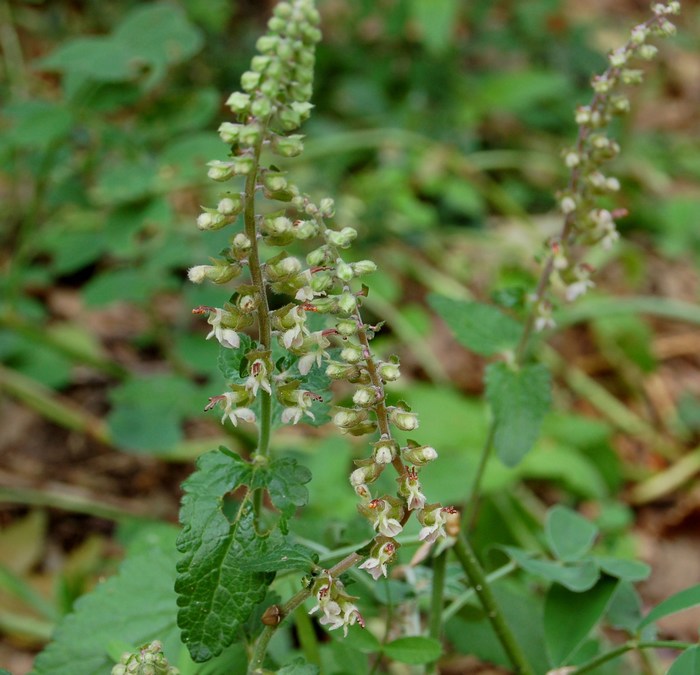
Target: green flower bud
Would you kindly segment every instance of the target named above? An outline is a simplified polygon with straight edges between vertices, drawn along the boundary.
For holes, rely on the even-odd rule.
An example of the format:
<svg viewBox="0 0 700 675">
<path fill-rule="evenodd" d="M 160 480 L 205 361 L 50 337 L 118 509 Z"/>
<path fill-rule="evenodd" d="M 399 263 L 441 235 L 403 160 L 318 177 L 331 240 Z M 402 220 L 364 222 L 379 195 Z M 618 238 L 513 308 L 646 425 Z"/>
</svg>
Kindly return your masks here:
<svg viewBox="0 0 700 675">
<path fill-rule="evenodd" d="M 405 431 L 412 431 L 418 428 L 419 424 L 418 419 L 416 414 L 408 411 L 402 410 L 398 408 L 393 408 L 390 412 L 389 417 L 390 421 L 399 429 Z"/>
<path fill-rule="evenodd" d="M 267 53 L 274 52 L 280 40 L 279 36 L 269 35 L 266 35 L 259 37 L 256 43 L 256 50 L 264 54 Z"/>
<path fill-rule="evenodd" d="M 259 83 L 262 75 L 258 72 L 252 71 L 245 71 L 241 77 L 241 86 L 246 92 L 250 92 L 255 90 Z"/>
<path fill-rule="evenodd" d="M 266 117 L 270 115 L 272 111 L 272 104 L 269 98 L 265 97 L 257 97 L 251 105 L 251 113 L 257 117 L 262 118 Z"/>
<path fill-rule="evenodd" d="M 336 268 L 335 273 L 338 279 L 346 283 L 350 282 L 353 279 L 354 275 L 353 269 L 350 264 L 345 263 L 340 258 L 336 262 Z"/>
<path fill-rule="evenodd" d="M 264 229 L 266 233 L 273 235 L 280 235 L 292 232 L 293 223 L 289 218 L 282 216 L 270 218 L 264 218 Z"/>
<path fill-rule="evenodd" d="M 318 232 L 318 226 L 313 221 L 305 220 L 299 220 L 294 223 L 295 229 L 295 235 L 297 239 L 303 240 L 313 238 Z"/>
<path fill-rule="evenodd" d="M 213 160 L 207 163 L 209 169 L 207 174 L 210 179 L 221 182 L 228 180 L 234 175 L 234 171 L 232 163 L 218 160 Z"/>
<path fill-rule="evenodd" d="M 375 462 L 380 465 L 385 465 L 390 464 L 397 455 L 399 450 L 398 444 L 392 440 L 384 439 L 374 444 L 373 448 L 373 457 Z"/>
<path fill-rule="evenodd" d="M 336 323 L 336 329 L 340 335 L 345 337 L 349 337 L 357 333 L 358 327 L 356 320 L 352 318 L 346 319 L 339 319 Z"/>
<path fill-rule="evenodd" d="M 229 221 L 223 215 L 217 211 L 212 209 L 205 209 L 203 213 L 199 215 L 196 222 L 198 229 L 203 231 L 207 230 L 211 231 L 220 229 L 226 225 Z"/>
<path fill-rule="evenodd" d="M 251 63 L 251 70 L 257 73 L 263 73 L 272 60 L 271 56 L 265 55 L 257 55 L 252 58 Z"/>
<path fill-rule="evenodd" d="M 307 264 L 314 267 L 323 266 L 329 261 L 330 257 L 330 252 L 327 246 L 321 246 L 307 254 L 306 259 Z"/>
<path fill-rule="evenodd" d="M 224 122 L 219 126 L 218 131 L 220 137 L 226 144 L 236 144 L 239 140 L 239 135 L 243 125 Z"/>
<path fill-rule="evenodd" d="M 240 156 L 233 159 L 232 164 L 232 168 L 235 175 L 247 175 L 253 168 L 255 163 L 253 157 L 245 156 Z"/>
<path fill-rule="evenodd" d="M 344 292 L 338 299 L 338 309 L 343 313 L 348 315 L 354 313 L 357 307 L 357 300 L 353 294 L 349 292 Z"/>
<path fill-rule="evenodd" d="M 363 349 L 361 345 L 354 343 L 348 343 L 341 351 L 340 358 L 347 363 L 352 364 L 356 364 L 364 360 Z"/>
<path fill-rule="evenodd" d="M 342 429 L 348 429 L 364 422 L 367 418 L 368 414 L 366 410 L 359 410 L 344 408 L 340 408 L 333 417 L 333 423 Z"/>
<path fill-rule="evenodd" d="M 398 363 L 385 362 L 378 365 L 378 371 L 381 378 L 386 382 L 395 381 L 399 379 L 400 375 L 400 369 Z"/>
<path fill-rule="evenodd" d="M 327 230 L 325 234 L 328 242 L 333 245 L 340 248 L 348 248 L 357 236 L 357 232 L 354 228 L 346 227 L 339 231 Z"/>
<path fill-rule="evenodd" d="M 251 124 L 248 124 L 242 127 L 239 132 L 239 139 L 242 144 L 250 146 L 254 146 L 260 140 L 262 131 L 260 126 L 256 122 Z M 253 105 L 253 109 L 258 100 L 257 98 Z"/>
<path fill-rule="evenodd" d="M 436 459 L 437 459 L 438 455 L 434 448 L 430 446 L 420 446 L 409 442 L 409 446 L 402 449 L 402 456 L 404 460 L 418 466 L 423 466 Z"/>
<path fill-rule="evenodd" d="M 263 177 L 263 185 L 271 192 L 278 192 L 286 189 L 288 184 L 286 178 L 282 174 L 267 171 Z"/>
<path fill-rule="evenodd" d="M 314 292 L 320 293 L 330 288 L 333 284 L 333 276 L 328 272 L 318 272 L 312 275 L 311 283 L 310 285 Z"/>
<path fill-rule="evenodd" d="M 363 407 L 371 407 L 378 401 L 377 390 L 371 386 L 365 386 L 357 389 L 353 396 L 353 402 L 358 406 Z M 341 358 L 344 358 L 342 352 L 341 353 Z"/>
<path fill-rule="evenodd" d="M 280 2 L 274 8 L 273 12 L 275 16 L 284 19 L 288 19 L 292 16 L 293 12 L 293 8 L 289 3 L 285 2 Z"/>
<path fill-rule="evenodd" d="M 332 379 L 338 380 L 345 379 L 351 380 L 351 378 L 355 379 L 360 375 L 360 370 L 357 366 L 336 362 L 330 362 L 326 368 L 326 375 Z"/>
<path fill-rule="evenodd" d="M 252 247 L 252 244 L 248 236 L 241 232 L 235 235 L 231 244 L 234 255 L 239 259 L 247 257 Z"/>
<path fill-rule="evenodd" d="M 244 203 L 243 198 L 240 194 L 232 194 L 220 200 L 217 206 L 218 213 L 227 216 L 233 216 L 237 215 L 242 211 Z"/>
<path fill-rule="evenodd" d="M 239 275 L 241 271 L 241 267 L 236 263 L 230 263 L 228 264 L 202 265 L 192 267 L 188 271 L 188 277 L 191 282 L 196 283 L 201 283 L 206 279 L 218 284 L 223 284 L 233 279 Z"/>
<path fill-rule="evenodd" d="M 239 92 L 234 92 L 227 98 L 226 104 L 234 113 L 243 114 L 247 113 L 250 105 L 250 95 Z"/>
<path fill-rule="evenodd" d="M 272 140 L 271 149 L 276 154 L 285 157 L 295 157 L 301 154 L 303 151 L 302 135 L 294 134 L 296 135 L 284 136 L 273 136 Z"/>
<path fill-rule="evenodd" d="M 369 274 L 375 272 L 377 268 L 376 264 L 370 260 L 364 260 L 356 262 L 350 264 L 356 276 L 360 276 L 365 274 Z"/>
</svg>

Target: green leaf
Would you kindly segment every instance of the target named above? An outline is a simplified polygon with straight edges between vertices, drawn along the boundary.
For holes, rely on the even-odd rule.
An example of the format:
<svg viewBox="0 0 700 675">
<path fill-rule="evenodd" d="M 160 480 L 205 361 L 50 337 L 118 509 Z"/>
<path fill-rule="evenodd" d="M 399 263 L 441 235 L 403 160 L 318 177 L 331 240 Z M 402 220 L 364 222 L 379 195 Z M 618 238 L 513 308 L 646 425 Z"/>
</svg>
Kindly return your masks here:
<svg viewBox="0 0 700 675">
<path fill-rule="evenodd" d="M 660 603 L 650 611 L 644 619 L 639 623 L 638 630 L 661 618 L 684 610 L 700 604 L 700 584 L 687 588 L 673 595 Z"/>
<path fill-rule="evenodd" d="M 651 572 L 651 567 L 647 564 L 640 561 L 594 556 L 593 561 L 608 575 L 625 581 L 634 582 L 642 581 L 648 578 Z"/>
<path fill-rule="evenodd" d="M 350 628 L 347 636 L 344 637 L 342 633 L 329 633 L 329 636 L 345 645 L 363 653 L 374 653 L 380 651 L 382 647 L 377 638 L 369 631 L 355 625 Z"/>
<path fill-rule="evenodd" d="M 395 661 L 411 664 L 422 664 L 431 662 L 437 660 L 440 656 L 442 652 L 442 646 L 440 642 L 432 638 L 417 636 L 400 638 L 392 641 L 385 645 L 383 649 L 384 654 Z"/>
<path fill-rule="evenodd" d="M 56 49 L 48 56 L 38 61 L 38 65 L 45 70 L 58 71 L 66 74 L 89 78 L 101 81 L 118 81 L 130 79 L 136 75 L 137 69 L 127 45 L 115 42 L 108 37 L 86 37 L 75 39 L 65 43 Z"/>
<path fill-rule="evenodd" d="M 218 363 L 219 369 L 223 376 L 229 383 L 236 384 L 244 384 L 246 377 L 240 373 L 247 364 L 245 355 L 255 347 L 255 342 L 247 334 L 239 334 L 240 340 L 240 345 L 238 349 L 230 349 L 221 347 L 219 352 Z"/>
<path fill-rule="evenodd" d="M 515 320 L 505 315 L 495 307 L 475 302 L 468 302 L 455 300 L 437 295 L 428 295 L 428 301 L 431 306 L 446 323 L 455 336 L 458 342 L 478 354 L 489 356 L 511 350 L 516 346 L 522 333 L 522 326 Z"/>
<path fill-rule="evenodd" d="M 273 461 L 269 466 L 269 470 L 266 474 L 266 483 L 271 500 L 274 506 L 286 515 L 291 515 L 296 507 L 305 506 L 308 502 L 308 490 L 305 486 L 311 479 L 311 472 L 305 467 L 298 465 L 296 460 L 291 458 L 281 458 Z"/>
<path fill-rule="evenodd" d="M 555 582 L 574 592 L 583 592 L 593 587 L 600 577 L 600 572 L 597 566 L 590 560 L 567 564 L 532 558 L 528 552 L 512 547 L 501 547 L 523 570 L 550 581 Z"/>
<path fill-rule="evenodd" d="M 109 672 L 113 663 L 108 654 L 108 646 L 116 641 L 136 646 L 158 639 L 163 643 L 166 656 L 172 663 L 177 663 L 181 643 L 175 620 L 177 608 L 173 591 L 174 569 L 176 557 L 175 542 L 176 528 L 161 526 L 140 536 L 130 548 L 129 553 L 116 575 L 99 584 L 92 593 L 81 598 L 76 602 L 74 612 L 66 616 L 58 626 L 53 640 L 35 661 L 33 675 L 101 675 Z"/>
<path fill-rule="evenodd" d="M 686 675 L 700 673 L 700 646 L 695 645 L 682 652 L 679 656 L 673 663 L 667 673 L 667 675 Z"/>
<path fill-rule="evenodd" d="M 545 530 L 548 545 L 555 556 L 561 561 L 573 561 L 581 559 L 590 549 L 598 533 L 598 528 L 592 523 L 574 511 L 558 504 L 549 510 L 546 517 Z"/>
<path fill-rule="evenodd" d="M 197 463 L 197 471 L 182 485 L 185 491 L 181 511 L 181 521 L 184 527 L 176 545 L 182 554 L 177 566 L 178 573 L 175 588 L 179 596 L 178 624 L 182 630 L 182 638 L 196 662 L 206 661 L 232 643 L 238 630 L 265 595 L 274 574 L 246 571 L 240 561 L 255 559 L 260 555 L 263 540 L 255 531 L 252 505 L 246 496 L 235 509 L 230 519 L 224 513 L 224 496 L 241 486 L 250 484 L 254 468 L 232 453 L 221 449 L 203 455 Z"/>
<path fill-rule="evenodd" d="M 554 666 L 564 665 L 567 660 L 582 643 L 604 614 L 617 587 L 618 581 L 604 576 L 592 589 L 582 593 L 574 592 L 556 584 L 550 587 L 545 603 L 544 616 L 545 639 L 550 657 Z"/>
<path fill-rule="evenodd" d="M 532 447 L 537 439 L 544 416 L 550 406 L 551 394 L 551 378 L 548 370 L 541 364 L 529 364 L 516 371 L 510 368 L 506 363 L 489 364 L 486 373 L 486 397 L 493 411 L 495 425 L 494 446 L 501 461 L 508 466 L 513 466 L 519 463 Z"/>
<path fill-rule="evenodd" d="M 261 548 L 255 558 L 242 559 L 239 564 L 243 570 L 254 572 L 276 572 L 286 570 L 308 570 L 315 564 L 317 557 L 306 547 L 291 542 L 290 538 L 283 535 L 276 530 L 268 537 L 263 539 Z"/>
<path fill-rule="evenodd" d="M 317 675 L 320 671 L 319 667 L 313 664 L 309 664 L 303 657 L 299 657 L 291 663 L 281 668 L 277 673 L 277 675 Z"/>
<path fill-rule="evenodd" d="M 431 54 L 439 54 L 450 48 L 456 23 L 456 16 L 459 9 L 459 0 L 412 0 L 409 5 L 412 18 L 420 28 L 421 40 Z"/>
<path fill-rule="evenodd" d="M 630 634 L 634 634 L 641 618 L 641 610 L 642 602 L 640 597 L 632 583 L 624 580 L 618 584 L 618 587 L 609 605 L 606 618 L 608 623 L 613 627 L 625 631 Z"/>
</svg>

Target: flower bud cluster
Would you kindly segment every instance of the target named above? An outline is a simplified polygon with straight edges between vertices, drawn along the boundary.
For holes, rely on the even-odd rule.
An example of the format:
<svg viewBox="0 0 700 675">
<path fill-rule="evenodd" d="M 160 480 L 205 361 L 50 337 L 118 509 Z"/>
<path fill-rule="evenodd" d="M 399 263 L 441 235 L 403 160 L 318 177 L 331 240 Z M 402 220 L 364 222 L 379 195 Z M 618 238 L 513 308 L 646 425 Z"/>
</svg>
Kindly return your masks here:
<svg viewBox="0 0 700 675">
<path fill-rule="evenodd" d="M 378 361 L 369 344 L 380 327 L 365 324 L 360 309 L 368 290 L 358 282 L 378 269 L 372 260 L 355 260 L 346 253 L 358 235 L 355 227 L 331 227 L 335 211 L 332 199 L 311 200 L 273 164 L 263 165 L 263 157 L 271 153 L 289 158 L 303 150 L 301 135 L 291 133 L 308 117 L 318 17 L 311 0 L 292 0 L 278 4 L 268 25 L 269 33 L 257 41 L 259 54 L 242 78 L 243 92 L 232 93 L 227 102 L 237 121 L 223 123 L 218 131 L 223 141 L 232 147 L 230 160 L 209 162 L 209 177 L 220 183 L 240 176 L 245 190 L 224 192 L 215 208 L 204 208 L 196 223 L 200 230 L 215 230 L 236 224 L 242 214 L 243 230 L 232 235 L 229 247 L 208 265 L 193 266 L 188 275 L 193 282 L 227 283 L 248 269 L 251 283 L 239 284 L 223 307 L 196 307 L 193 313 L 206 316 L 211 329 L 206 339 L 216 339 L 223 349 L 241 349 L 241 332 L 257 325 L 259 343 L 245 355 L 237 381 L 230 383 L 228 391 L 210 398 L 206 410 L 220 407 L 222 423 L 259 422 L 261 439 L 268 437 L 271 399 L 275 398 L 282 408 L 280 420 L 289 425 L 316 418 L 311 406 L 323 397 L 302 387 L 312 368 L 323 369 L 331 380 L 347 382 L 354 386 L 350 405 L 336 408 L 332 420 L 342 433 L 354 436 L 372 435 L 370 456 L 359 461 L 349 480 L 360 499 L 359 511 L 369 520 L 377 535 L 372 554 L 363 567 L 375 578 L 385 574 L 399 544 L 395 540 L 414 511 L 422 525 L 421 539 L 430 542 L 445 535 L 444 520 L 452 510 L 427 504 L 418 479 L 418 470 L 438 457 L 433 447 L 408 440 L 404 448 L 392 437 L 395 430 L 415 432 L 420 419 L 404 402 L 388 405 L 384 386 L 401 377 L 398 357 Z M 329 576 L 314 588 L 322 621 L 332 629 L 362 623 L 361 616 L 339 581 Z M 398 474 L 398 493 L 373 498 L 369 488 L 390 464 Z M 284 249 L 297 240 L 308 242 L 309 251 L 304 260 Z M 260 260 L 259 242 L 282 250 L 265 261 Z M 273 340 L 293 358 L 272 359 Z M 310 317 L 327 316 L 327 327 L 321 328 Z M 264 212 L 257 209 L 256 195 L 269 202 Z M 269 294 L 284 298 L 271 309 L 268 304 Z"/>
<path fill-rule="evenodd" d="M 127 652 L 122 655 L 120 662 L 113 667 L 111 671 L 111 675 L 178 675 L 180 671 L 175 667 L 169 665 L 165 656 L 162 651 L 162 645 L 158 640 L 153 642 L 140 648 L 137 653 L 132 654 Z"/>
<path fill-rule="evenodd" d="M 565 222 L 561 236 L 550 242 L 547 271 L 554 286 L 559 287 L 569 302 L 587 292 L 594 284 L 590 278 L 592 269 L 579 259 L 575 247 L 600 245 L 605 248 L 611 247 L 619 237 L 615 220 L 627 214 L 624 209 L 612 210 L 600 207 L 600 200 L 617 192 L 620 188 L 620 180 L 603 172 L 604 165 L 620 153 L 619 144 L 609 136 L 609 127 L 613 119 L 629 112 L 631 103 L 622 90 L 623 86 L 642 83 L 643 71 L 632 67 L 634 60 L 652 60 L 658 51 L 648 40 L 656 36 L 666 37 L 674 34 L 675 28 L 668 17 L 680 13 L 680 2 L 656 2 L 652 7 L 653 17 L 632 29 L 629 39 L 624 45 L 610 52 L 608 58 L 609 66 L 605 72 L 594 77 L 591 82 L 594 94 L 590 104 L 577 107 L 574 120 L 580 129 L 575 146 L 562 151 L 564 163 L 571 172 L 568 187 L 558 194 L 558 204 Z M 539 330 L 552 326 L 551 306 L 543 291 L 535 297 L 535 328 Z"/>
</svg>

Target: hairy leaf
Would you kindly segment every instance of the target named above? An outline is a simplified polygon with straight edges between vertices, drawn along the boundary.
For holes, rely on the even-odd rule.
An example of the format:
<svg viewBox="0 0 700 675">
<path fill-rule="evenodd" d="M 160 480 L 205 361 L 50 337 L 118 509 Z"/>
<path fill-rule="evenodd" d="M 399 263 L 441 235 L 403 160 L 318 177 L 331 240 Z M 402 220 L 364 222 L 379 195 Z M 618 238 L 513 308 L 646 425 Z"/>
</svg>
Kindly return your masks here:
<svg viewBox="0 0 700 675">
<path fill-rule="evenodd" d="M 500 459 L 508 466 L 514 466 L 524 457 L 534 444 L 538 436 L 543 418 L 550 405 L 551 393 L 550 373 L 542 364 L 532 364 L 524 366 L 518 370 L 514 370 L 504 363 L 494 363 L 487 368 L 486 379 L 486 397 L 492 408 L 495 422 L 494 446 Z"/>
<path fill-rule="evenodd" d="M 522 326 L 516 321 L 503 313 L 495 307 L 475 302 L 468 302 L 455 300 L 437 295 L 430 295 L 428 299 L 429 303 L 450 328 L 459 342 L 474 352 L 485 356 L 489 356 L 511 350 L 515 347 L 522 333 Z"/>
<path fill-rule="evenodd" d="M 262 536 L 255 531 L 249 493 L 239 502 L 225 502 L 224 497 L 238 488 L 267 489 L 274 506 L 280 510 L 284 518 L 289 517 L 296 507 L 305 505 L 309 497 L 305 485 L 311 478 L 310 472 L 290 458 L 277 459 L 267 466 L 252 465 L 225 449 L 221 448 L 199 458 L 197 471 L 184 484 L 185 494 L 180 517 L 185 529 L 178 540 L 178 548 L 184 554 L 178 564 L 177 592 L 180 596 L 178 622 L 183 631 L 183 640 L 188 646 L 195 661 L 203 661 L 217 654 L 233 640 L 238 630 L 264 596 L 274 572 L 285 569 L 307 569 L 313 562 L 312 554 L 277 531 Z"/>
</svg>

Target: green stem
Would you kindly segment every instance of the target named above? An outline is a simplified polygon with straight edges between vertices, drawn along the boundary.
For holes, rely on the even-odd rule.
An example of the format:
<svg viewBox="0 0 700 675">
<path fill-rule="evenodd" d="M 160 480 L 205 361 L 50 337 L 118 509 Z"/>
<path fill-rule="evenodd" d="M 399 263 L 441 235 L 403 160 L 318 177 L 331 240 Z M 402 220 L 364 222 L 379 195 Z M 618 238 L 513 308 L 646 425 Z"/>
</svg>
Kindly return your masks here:
<svg viewBox="0 0 700 675">
<path fill-rule="evenodd" d="M 455 542 L 454 551 L 464 571 L 476 593 L 497 636 L 517 674 L 522 675 L 535 675 L 525 655 L 506 621 L 493 593 L 488 580 L 473 550 L 465 537 L 460 535 Z"/>
<path fill-rule="evenodd" d="M 281 622 L 275 626 L 266 626 L 256 641 L 248 669 L 248 675 L 260 675 L 264 673 L 263 666 L 264 660 L 270 640 L 279 626 L 311 596 L 312 586 L 310 585 L 295 594 L 281 609 Z M 356 553 L 353 553 L 327 571 L 331 577 L 337 577 L 358 563 L 364 557 Z"/>
<path fill-rule="evenodd" d="M 249 269 L 252 282 L 257 290 L 259 304 L 257 313 L 259 342 L 263 351 L 270 351 L 272 343 L 270 316 L 266 285 L 263 274 L 258 245 L 256 221 L 255 198 L 263 140 L 268 121 L 264 121 L 263 128 L 260 139 L 254 148 L 254 167 L 246 177 L 244 196 L 244 231 L 251 243 L 251 248 L 248 258 Z M 272 406 L 272 396 L 262 389 L 259 393 L 261 404 L 258 425 L 258 444 L 256 454 L 263 459 L 268 458 L 271 430 Z M 262 509 L 263 489 L 257 489 L 254 496 L 254 511 L 257 519 Z"/>
<path fill-rule="evenodd" d="M 662 648 L 666 648 L 684 650 L 692 646 L 691 644 L 677 641 L 650 641 L 642 642 L 630 641 L 604 654 L 594 658 L 570 672 L 570 675 L 581 675 L 593 671 L 599 666 L 620 656 L 629 651 Z"/>
<path fill-rule="evenodd" d="M 495 421 L 492 420 L 489 427 L 488 433 L 481 452 L 478 466 L 472 481 L 472 485 L 462 512 L 462 521 L 461 525 L 462 531 L 466 536 L 473 528 L 480 496 L 482 482 L 486 467 L 491 454 L 495 434 L 496 426 Z"/>
<path fill-rule="evenodd" d="M 431 606 L 429 624 L 429 636 L 436 640 L 440 640 L 442 631 L 444 600 L 444 591 L 446 572 L 447 557 L 448 549 L 445 549 L 433 558 L 433 564 L 432 569 L 433 573 L 431 593 Z M 436 672 L 437 666 L 437 661 L 427 666 L 426 673 L 428 674 Z"/>
<path fill-rule="evenodd" d="M 294 612 L 294 619 L 297 635 L 303 652 L 307 661 L 320 667 L 321 665 L 321 659 L 318 641 L 314 630 L 312 621 L 304 607 L 299 605 Z"/>
</svg>

